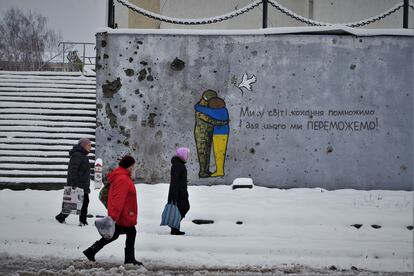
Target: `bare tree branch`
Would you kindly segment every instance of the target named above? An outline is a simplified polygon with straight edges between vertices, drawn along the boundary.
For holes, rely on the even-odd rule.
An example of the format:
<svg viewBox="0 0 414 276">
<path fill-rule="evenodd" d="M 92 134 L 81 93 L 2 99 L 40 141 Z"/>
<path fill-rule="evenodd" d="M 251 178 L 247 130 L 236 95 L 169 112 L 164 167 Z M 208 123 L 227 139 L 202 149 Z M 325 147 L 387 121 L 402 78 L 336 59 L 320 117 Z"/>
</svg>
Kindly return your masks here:
<svg viewBox="0 0 414 276">
<path fill-rule="evenodd" d="M 3 19 L 0 23 L 0 61 L 3 61 L 0 69 L 11 70 L 34 70 L 42 66 L 47 59 L 59 52 L 58 43 L 61 39 L 61 34 L 47 27 L 47 18 L 41 14 L 33 13 L 29 11 L 25 13 L 19 9 L 12 8 L 5 12 Z"/>
</svg>

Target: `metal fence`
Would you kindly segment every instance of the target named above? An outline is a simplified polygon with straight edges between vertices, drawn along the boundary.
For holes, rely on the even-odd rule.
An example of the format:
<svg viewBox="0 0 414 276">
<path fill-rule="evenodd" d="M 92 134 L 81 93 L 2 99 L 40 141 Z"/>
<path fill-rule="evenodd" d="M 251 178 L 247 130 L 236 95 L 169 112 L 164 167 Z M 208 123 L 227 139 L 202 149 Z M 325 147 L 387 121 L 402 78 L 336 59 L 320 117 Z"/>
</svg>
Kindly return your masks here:
<svg viewBox="0 0 414 276">
<path fill-rule="evenodd" d="M 95 65 L 95 56 L 86 56 L 86 47 L 91 46 L 95 47 L 95 43 L 83 42 L 79 42 L 67 41 L 65 42 L 60 42 L 58 46 L 62 45 L 62 61 L 61 65 L 62 71 L 79 71 L 83 72 L 84 66 L 87 65 Z M 82 55 L 78 55 L 78 50 L 76 50 L 76 46 L 81 46 Z"/>
</svg>

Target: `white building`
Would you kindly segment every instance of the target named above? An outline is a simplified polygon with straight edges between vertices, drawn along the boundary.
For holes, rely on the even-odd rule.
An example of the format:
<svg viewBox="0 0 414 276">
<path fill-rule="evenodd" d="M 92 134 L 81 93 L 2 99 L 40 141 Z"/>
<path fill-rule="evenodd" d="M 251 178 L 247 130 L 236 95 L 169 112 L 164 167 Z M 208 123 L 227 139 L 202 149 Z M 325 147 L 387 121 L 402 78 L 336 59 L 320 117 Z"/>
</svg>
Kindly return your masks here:
<svg viewBox="0 0 414 276">
<path fill-rule="evenodd" d="M 278 3 L 288 9 L 304 17 L 323 22 L 336 23 L 345 23 L 358 21 L 376 16 L 394 7 L 404 0 L 274 0 Z M 222 15 L 249 5 L 254 0 L 132 0 L 128 0 L 130 3 L 155 13 L 170 17 L 191 19 L 212 17 Z M 115 4 L 115 23 L 118 28 L 144 28 L 179 29 L 183 28 L 200 29 L 257 29 L 262 27 L 262 22 L 263 6 L 261 5 L 246 13 L 235 18 L 218 23 L 205 25 L 180 25 L 167 23 L 154 20 L 127 9 L 116 0 L 113 0 Z M 307 25 L 284 14 L 268 3 L 268 27 L 306 26 Z M 403 24 L 403 8 L 400 9 L 383 19 L 365 26 L 363 28 L 402 28 Z M 414 28 L 414 9 L 409 7 L 409 28 Z"/>
</svg>

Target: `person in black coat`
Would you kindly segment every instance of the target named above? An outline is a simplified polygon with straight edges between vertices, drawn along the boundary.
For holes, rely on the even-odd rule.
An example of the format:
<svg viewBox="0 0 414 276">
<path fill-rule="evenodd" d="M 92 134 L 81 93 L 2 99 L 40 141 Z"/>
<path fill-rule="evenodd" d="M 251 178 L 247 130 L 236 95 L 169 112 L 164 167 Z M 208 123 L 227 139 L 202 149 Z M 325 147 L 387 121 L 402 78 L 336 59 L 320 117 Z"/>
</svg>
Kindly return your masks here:
<svg viewBox="0 0 414 276">
<path fill-rule="evenodd" d="M 182 220 L 188 212 L 190 208 L 188 191 L 187 186 L 187 172 L 185 164 L 188 159 L 189 155 L 189 148 L 178 148 L 176 151 L 176 155 L 172 158 L 171 163 L 172 163 L 171 170 L 171 177 L 168 198 L 168 203 L 178 204 L 177 205 L 181 215 Z M 171 235 L 183 235 L 186 233 L 175 228 L 171 228 Z"/>
<path fill-rule="evenodd" d="M 87 156 L 91 149 L 91 142 L 88 138 L 83 138 L 79 140 L 77 145 L 73 146 L 69 153 L 70 159 L 68 167 L 67 180 L 67 186 L 77 187 L 84 190 L 84 198 L 79 217 L 79 226 L 87 225 L 87 211 L 89 202 L 90 184 L 90 167 L 89 160 Z M 59 223 L 64 223 L 68 215 L 67 214 L 59 213 L 55 218 Z"/>
</svg>

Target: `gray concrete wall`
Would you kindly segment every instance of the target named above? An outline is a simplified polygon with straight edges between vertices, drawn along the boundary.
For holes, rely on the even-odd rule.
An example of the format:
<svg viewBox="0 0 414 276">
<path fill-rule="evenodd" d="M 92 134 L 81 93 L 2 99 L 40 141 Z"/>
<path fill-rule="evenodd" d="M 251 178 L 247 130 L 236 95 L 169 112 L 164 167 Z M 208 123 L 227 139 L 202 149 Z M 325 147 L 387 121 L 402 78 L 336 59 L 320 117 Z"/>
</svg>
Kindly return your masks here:
<svg viewBox="0 0 414 276">
<path fill-rule="evenodd" d="M 129 152 L 139 160 L 136 181 L 150 183 L 168 182 L 170 177 L 170 160 L 177 146 L 189 146 L 192 155 L 187 165 L 190 184 L 230 184 L 237 177 L 251 177 L 257 185 L 272 187 L 321 187 L 329 189 L 349 188 L 362 189 L 413 189 L 413 37 L 391 36 L 358 37 L 349 35 L 207 35 L 116 33 L 97 33 L 97 111 L 96 156 L 104 159 L 106 168 L 114 165 L 119 156 Z M 230 117 L 228 142 L 211 146 L 209 172 L 215 172 L 215 160 L 220 160 L 219 147 L 225 150 L 224 176 L 199 178 L 200 156 L 195 140 L 195 106 L 206 89 L 213 89 L 225 102 Z M 198 129 L 198 140 L 209 145 L 209 132 Z M 216 136 L 216 142 L 226 136 Z"/>
</svg>

